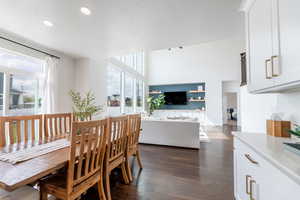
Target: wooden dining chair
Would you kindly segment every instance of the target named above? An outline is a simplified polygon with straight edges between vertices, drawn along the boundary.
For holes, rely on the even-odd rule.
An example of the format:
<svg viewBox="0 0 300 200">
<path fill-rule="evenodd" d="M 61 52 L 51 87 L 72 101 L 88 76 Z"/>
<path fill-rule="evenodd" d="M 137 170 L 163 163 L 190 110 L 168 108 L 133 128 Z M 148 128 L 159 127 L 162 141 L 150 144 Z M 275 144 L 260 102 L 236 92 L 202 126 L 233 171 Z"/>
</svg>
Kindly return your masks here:
<svg viewBox="0 0 300 200">
<path fill-rule="evenodd" d="M 72 114 L 70 113 L 62 113 L 58 114 L 46 114 L 44 115 L 44 119 L 45 137 L 49 138 L 58 137 L 60 137 L 58 138 L 64 137 L 69 134 L 70 134 L 71 130 L 72 118 Z"/>
<path fill-rule="evenodd" d="M 135 156 L 137 157 L 137 159 L 139 166 L 142 170 L 143 166 L 142 165 L 141 158 L 139 148 L 139 140 L 141 129 L 141 115 L 139 114 L 136 114 L 132 115 L 128 115 L 128 135 L 126 153 L 126 164 L 127 174 L 130 181 L 132 181 L 133 180 L 131 170 L 130 164 L 129 163 L 130 157 Z"/>
<path fill-rule="evenodd" d="M 10 116 L 0 117 L 0 147 L 2 147 L 8 144 L 13 144 L 17 143 L 26 142 L 30 140 L 34 141 L 35 140 L 40 140 L 43 138 L 42 115 L 29 115 L 27 116 Z"/>
<path fill-rule="evenodd" d="M 79 197 L 91 187 L 97 183 L 98 183 L 98 191 L 100 198 L 105 200 L 106 198 L 103 185 L 103 172 L 104 160 L 108 135 L 108 120 L 104 120 L 81 122 L 73 122 L 72 127 L 72 131 L 70 153 L 70 159 L 68 162 L 67 173 L 63 174 L 59 173 L 43 180 L 41 180 L 40 189 L 41 200 L 45 200 L 48 198 L 48 194 L 52 195 L 59 199 L 66 200 L 73 200 Z"/>
<path fill-rule="evenodd" d="M 72 114 L 73 118 L 73 121 L 90 121 L 92 120 L 92 115 L 90 115 L 86 116 L 83 120 L 82 119 L 78 119 L 80 118 L 74 113 Z"/>
<path fill-rule="evenodd" d="M 127 175 L 125 161 L 126 152 L 127 134 L 127 128 L 128 118 L 127 116 L 123 116 L 121 117 L 117 117 L 109 118 L 109 132 L 107 148 L 104 171 L 105 175 L 105 186 L 107 198 L 109 200 L 111 200 L 110 183 L 110 175 L 112 170 L 118 167 L 121 167 L 122 175 L 123 179 L 126 184 L 129 184 L 129 180 Z"/>
</svg>

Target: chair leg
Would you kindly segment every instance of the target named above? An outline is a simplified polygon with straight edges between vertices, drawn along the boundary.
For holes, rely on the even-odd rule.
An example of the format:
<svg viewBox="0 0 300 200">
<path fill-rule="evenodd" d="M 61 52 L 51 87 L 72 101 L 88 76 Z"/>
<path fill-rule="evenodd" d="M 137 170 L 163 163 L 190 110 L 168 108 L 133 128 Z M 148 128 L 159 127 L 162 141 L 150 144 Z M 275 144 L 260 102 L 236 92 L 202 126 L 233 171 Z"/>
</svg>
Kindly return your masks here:
<svg viewBox="0 0 300 200">
<path fill-rule="evenodd" d="M 129 184 L 129 181 L 126 170 L 125 162 L 124 161 L 121 165 L 121 167 L 123 179 L 125 183 L 125 184 Z"/>
<path fill-rule="evenodd" d="M 105 183 L 106 197 L 107 200 L 111 200 L 113 198 L 111 198 L 110 183 L 110 179 L 109 172 L 107 171 L 105 171 Z"/>
<path fill-rule="evenodd" d="M 130 166 L 129 161 L 129 156 L 127 156 L 126 159 L 126 169 L 129 181 L 132 182 L 133 180 L 133 179 Z"/>
<path fill-rule="evenodd" d="M 143 165 L 142 165 L 140 153 L 139 149 L 137 149 L 136 153 L 138 164 L 141 169 L 143 169 Z"/>
<path fill-rule="evenodd" d="M 99 182 L 98 183 L 98 190 L 99 198 L 102 200 L 106 200 L 106 196 L 104 190 L 103 182 L 103 178 L 100 178 Z"/>
<path fill-rule="evenodd" d="M 48 199 L 48 195 L 43 189 L 43 187 L 40 187 L 40 200 L 47 200 Z"/>
</svg>

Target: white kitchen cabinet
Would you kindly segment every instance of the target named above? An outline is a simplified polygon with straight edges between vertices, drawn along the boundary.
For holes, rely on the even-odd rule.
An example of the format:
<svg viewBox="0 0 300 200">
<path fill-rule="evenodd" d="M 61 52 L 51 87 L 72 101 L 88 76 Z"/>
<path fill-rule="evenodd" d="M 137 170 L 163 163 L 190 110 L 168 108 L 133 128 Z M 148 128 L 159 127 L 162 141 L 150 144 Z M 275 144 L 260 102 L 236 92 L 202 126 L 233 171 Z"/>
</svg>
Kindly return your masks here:
<svg viewBox="0 0 300 200">
<path fill-rule="evenodd" d="M 250 182 L 254 177 L 255 172 L 253 166 L 249 166 L 249 165 L 244 158 L 242 153 L 240 151 L 236 150 L 235 149 L 234 154 L 236 160 L 235 171 L 236 171 L 235 178 L 236 178 L 235 183 L 236 181 L 235 188 L 236 200 L 244 200 L 249 199 L 250 195 Z"/>
<path fill-rule="evenodd" d="M 275 92 L 297 87 L 300 87 L 300 61 L 299 57 L 300 47 L 300 14 L 299 10 L 300 4 L 300 0 L 249 0 L 244 4 L 244 8 L 246 19 L 247 51 L 248 69 L 248 83 L 250 92 L 254 93 Z"/>
<path fill-rule="evenodd" d="M 273 16 L 278 18 L 278 24 L 276 24 L 280 33 L 278 37 L 279 38 L 280 48 L 279 52 L 280 58 L 280 62 L 281 68 L 279 76 L 274 78 L 275 82 L 275 85 L 283 85 L 288 84 L 299 83 L 300 77 L 300 36 L 299 38 L 300 32 L 300 14 L 299 10 L 300 6 L 300 0 L 275 0 L 277 7 L 277 16 Z"/>
<path fill-rule="evenodd" d="M 267 162 L 263 159 L 260 160 L 261 169 L 257 171 L 257 175 L 255 178 L 255 180 L 257 184 L 256 192 L 256 196 L 255 200 L 290 200 L 297 199 L 298 196 L 299 198 L 300 190 L 300 186 L 286 176 L 280 171 L 269 163 Z"/>
<path fill-rule="evenodd" d="M 262 88 L 266 88 L 271 87 L 274 83 L 272 76 L 271 69 L 272 45 L 272 17 L 271 0 L 257 0 L 253 2 L 253 3 L 247 14 L 248 23 L 248 58 L 250 67 L 249 74 L 249 89 L 253 91 L 259 90 Z"/>
<path fill-rule="evenodd" d="M 251 141 L 251 137 L 249 140 L 249 145 L 241 141 L 236 137 L 234 139 L 234 160 L 235 192 L 235 196 L 236 200 L 291 200 L 298 199 L 300 195 L 300 184 L 296 182 L 276 167 L 257 152 L 258 149 L 254 150 L 249 146 L 253 145 L 254 146 L 258 143 L 252 144 Z M 262 146 L 266 145 L 267 149 L 270 144 L 275 146 L 275 142 L 266 140 L 265 144 L 262 142 Z M 272 155 L 273 155 L 273 151 L 269 150 L 267 151 Z M 274 147 L 274 149 L 279 150 L 279 147 Z M 245 142 L 249 139 L 245 137 Z M 297 160 L 294 161 L 297 163 Z"/>
</svg>

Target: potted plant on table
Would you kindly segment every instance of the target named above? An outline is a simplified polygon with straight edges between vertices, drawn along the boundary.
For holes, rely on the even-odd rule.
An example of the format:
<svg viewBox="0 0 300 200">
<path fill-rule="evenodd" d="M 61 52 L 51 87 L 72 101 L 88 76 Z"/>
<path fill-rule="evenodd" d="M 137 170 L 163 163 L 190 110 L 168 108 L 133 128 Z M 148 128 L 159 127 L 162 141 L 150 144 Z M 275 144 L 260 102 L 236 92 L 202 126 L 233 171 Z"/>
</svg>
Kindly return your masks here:
<svg viewBox="0 0 300 200">
<path fill-rule="evenodd" d="M 148 105 L 149 107 L 150 115 L 152 115 L 154 110 L 161 108 L 165 103 L 165 96 L 163 95 L 159 95 L 159 96 L 155 98 L 156 97 L 149 97 L 147 100 Z"/>
<path fill-rule="evenodd" d="M 84 121 L 90 118 L 90 117 L 103 111 L 103 106 L 97 105 L 96 104 L 95 98 L 94 94 L 90 91 L 84 95 L 82 95 L 78 92 L 71 90 L 69 93 L 72 99 L 73 105 L 73 112 L 76 118 L 80 121 Z"/>
</svg>

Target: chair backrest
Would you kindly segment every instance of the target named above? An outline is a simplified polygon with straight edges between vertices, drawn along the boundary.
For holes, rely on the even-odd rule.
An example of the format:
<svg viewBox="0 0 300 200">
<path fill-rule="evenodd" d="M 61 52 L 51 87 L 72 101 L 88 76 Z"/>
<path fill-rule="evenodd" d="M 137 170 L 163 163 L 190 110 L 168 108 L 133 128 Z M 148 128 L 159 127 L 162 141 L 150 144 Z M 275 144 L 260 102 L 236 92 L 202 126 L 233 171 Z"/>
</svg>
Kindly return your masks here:
<svg viewBox="0 0 300 200">
<path fill-rule="evenodd" d="M 139 143 L 139 139 L 141 128 L 141 115 L 139 114 L 135 114 L 133 115 L 129 115 L 128 118 L 128 139 L 127 143 L 128 147 L 136 145 Z"/>
<path fill-rule="evenodd" d="M 108 135 L 108 119 L 93 121 L 81 122 L 72 122 L 72 129 L 70 157 L 68 168 L 68 173 L 67 188 L 69 193 L 71 193 L 73 187 L 81 183 L 90 177 L 97 173 L 102 171 Z"/>
<path fill-rule="evenodd" d="M 43 129 L 42 120 L 43 116 L 41 115 L 31 115 L 27 116 L 12 116 L 0 117 L 0 146 L 4 146 L 8 144 L 20 143 L 21 142 L 26 142 L 30 140 L 39 140 L 43 138 Z"/>
<path fill-rule="evenodd" d="M 73 116 L 73 121 L 90 121 L 92 120 L 92 115 L 90 115 L 86 116 L 83 120 L 82 119 L 78 119 L 80 118 L 74 113 L 72 114 Z"/>
<path fill-rule="evenodd" d="M 127 137 L 127 133 L 128 129 L 127 128 L 128 122 L 128 118 L 127 116 L 123 116 L 121 117 L 113 117 L 108 119 L 109 121 L 109 132 L 107 150 L 107 157 L 108 161 L 111 161 L 119 157 L 124 155 L 126 150 Z"/>
<path fill-rule="evenodd" d="M 56 137 L 65 136 L 66 134 L 71 132 L 72 116 L 72 114 L 70 113 L 61 113 L 59 114 L 45 114 L 44 117 L 44 123 L 45 133 L 45 137 Z"/>
</svg>

